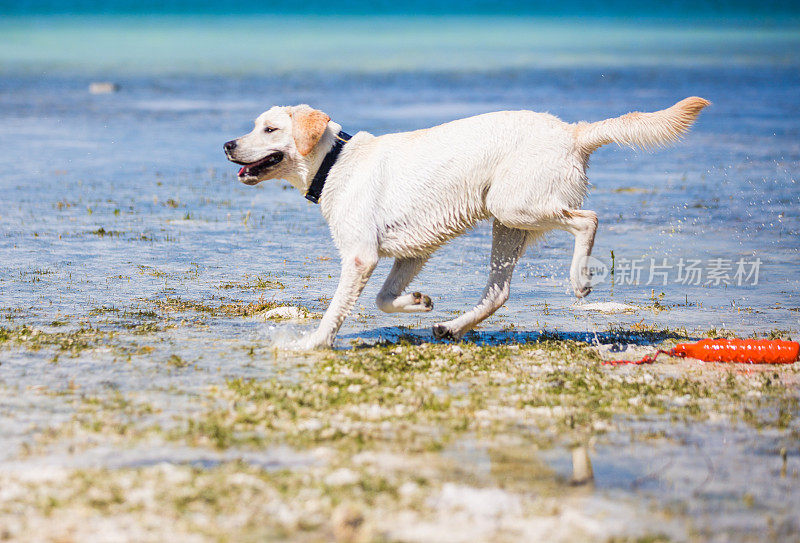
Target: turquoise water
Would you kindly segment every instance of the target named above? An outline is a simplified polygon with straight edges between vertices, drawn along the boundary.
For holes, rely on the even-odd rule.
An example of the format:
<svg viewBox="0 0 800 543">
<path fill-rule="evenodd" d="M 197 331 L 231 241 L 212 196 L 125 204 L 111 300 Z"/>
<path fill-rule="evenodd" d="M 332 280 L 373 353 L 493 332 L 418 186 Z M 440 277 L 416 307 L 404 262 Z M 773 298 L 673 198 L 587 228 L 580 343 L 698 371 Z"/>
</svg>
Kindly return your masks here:
<svg viewBox="0 0 800 543">
<path fill-rule="evenodd" d="M 158 16 L 8 16 L 0 19 L 0 73 L 59 74 L 192 74 L 215 75 L 282 74 L 297 72 L 347 73 L 516 70 L 544 68 L 648 66 L 661 69 L 703 66 L 797 66 L 800 61 L 800 25 L 796 19 L 769 24 L 756 20 L 721 23 L 717 21 L 598 19 L 515 17 L 391 16 L 302 16 L 252 15 L 244 16 Z"/>
</svg>

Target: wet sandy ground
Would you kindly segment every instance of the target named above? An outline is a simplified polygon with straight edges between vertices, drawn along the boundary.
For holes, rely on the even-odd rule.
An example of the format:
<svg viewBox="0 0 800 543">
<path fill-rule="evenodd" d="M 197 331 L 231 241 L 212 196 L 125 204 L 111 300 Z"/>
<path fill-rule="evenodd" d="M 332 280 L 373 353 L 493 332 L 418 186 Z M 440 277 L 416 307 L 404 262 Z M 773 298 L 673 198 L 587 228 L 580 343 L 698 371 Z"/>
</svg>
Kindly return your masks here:
<svg viewBox="0 0 800 543">
<path fill-rule="evenodd" d="M 101 312 L 93 323 L 26 325 L 14 317 L 2 328 L 0 410 L 3 446 L 0 462 L 0 522 L 3 537 L 10 540 L 155 541 L 177 536 L 182 540 L 388 540 L 392 541 L 557 540 L 792 540 L 800 534 L 795 513 L 800 505 L 800 426 L 798 422 L 798 367 L 737 367 L 666 358 L 651 366 L 604 367 L 602 359 L 637 356 L 684 339 L 680 331 L 648 330 L 576 335 L 500 332 L 476 333 L 460 344 L 432 343 L 425 330 L 381 329 L 390 342 L 378 345 L 358 342 L 333 352 L 295 353 L 279 350 L 258 334 L 264 329 L 304 325 L 265 321 L 263 308 L 250 315 L 229 315 L 231 307 L 180 306 L 141 301 L 135 314 L 120 308 Z"/>
</svg>

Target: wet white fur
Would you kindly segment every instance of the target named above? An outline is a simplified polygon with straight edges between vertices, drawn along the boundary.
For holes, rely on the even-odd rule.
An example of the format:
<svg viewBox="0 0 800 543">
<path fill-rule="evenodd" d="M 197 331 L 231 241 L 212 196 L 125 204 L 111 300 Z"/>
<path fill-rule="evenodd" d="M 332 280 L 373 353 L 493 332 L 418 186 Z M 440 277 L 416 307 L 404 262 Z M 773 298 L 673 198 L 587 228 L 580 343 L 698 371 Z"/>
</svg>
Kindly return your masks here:
<svg viewBox="0 0 800 543">
<path fill-rule="evenodd" d="M 611 142 L 640 147 L 654 147 L 676 139 L 685 132 L 708 101 L 692 96 L 659 113 L 634 113 L 595 123 L 567 124 L 554 116 L 530 111 L 507 111 L 484 114 L 417 131 L 376 136 L 360 131 L 347 143 L 330 172 L 319 203 L 343 262 L 339 286 L 317 330 L 303 340 L 303 348 L 330 346 L 381 257 L 394 257 L 395 263 L 376 299 L 379 308 L 388 312 L 425 312 L 433 308 L 427 295 L 402 293 L 437 248 L 483 219 L 494 219 L 491 264 L 488 284 L 477 307 L 455 319 L 434 325 L 434 336 L 458 338 L 506 302 L 513 269 L 529 243 L 551 229 L 563 229 L 576 236 L 570 277 L 575 296 L 582 297 L 590 293 L 589 280 L 584 264 L 592 248 L 597 225 L 595 212 L 580 209 L 587 190 L 586 167 L 590 153 L 600 146 Z M 293 107 L 275 107 L 258 117 L 253 132 L 237 140 L 237 149 L 254 161 L 278 149 L 287 155 L 278 167 L 247 183 L 273 178 L 285 178 L 304 194 L 341 126 L 331 120 L 312 152 L 303 157 L 294 148 L 291 133 Z M 278 128 L 277 132 L 262 134 L 266 124 Z"/>
</svg>

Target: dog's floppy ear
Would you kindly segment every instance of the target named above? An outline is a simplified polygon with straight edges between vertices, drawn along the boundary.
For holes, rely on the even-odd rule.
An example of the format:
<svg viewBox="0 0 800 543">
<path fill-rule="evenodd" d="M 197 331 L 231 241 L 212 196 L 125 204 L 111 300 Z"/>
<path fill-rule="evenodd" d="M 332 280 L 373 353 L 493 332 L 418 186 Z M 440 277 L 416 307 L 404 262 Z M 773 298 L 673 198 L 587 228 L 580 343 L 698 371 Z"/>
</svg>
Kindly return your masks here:
<svg viewBox="0 0 800 543">
<path fill-rule="evenodd" d="M 321 111 L 314 109 L 307 105 L 301 105 L 293 108 L 291 113 L 293 125 L 293 137 L 297 148 L 301 155 L 305 156 L 311 151 L 320 139 L 325 130 L 330 119 L 328 115 Z"/>
</svg>

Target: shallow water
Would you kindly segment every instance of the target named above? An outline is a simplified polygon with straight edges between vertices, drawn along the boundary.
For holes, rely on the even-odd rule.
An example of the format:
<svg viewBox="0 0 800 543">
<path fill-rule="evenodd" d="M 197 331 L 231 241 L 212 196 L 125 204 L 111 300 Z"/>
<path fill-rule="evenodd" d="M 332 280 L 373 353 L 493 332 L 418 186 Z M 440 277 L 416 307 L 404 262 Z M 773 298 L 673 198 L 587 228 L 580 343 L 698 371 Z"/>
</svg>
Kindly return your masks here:
<svg viewBox="0 0 800 543">
<path fill-rule="evenodd" d="M 686 424 L 656 420 L 626 421 L 624 432 L 612 433 L 591 453 L 596 488 L 620 499 L 633 494 L 660 504 L 677 513 L 686 515 L 694 519 L 692 528 L 696 537 L 705 541 L 757 540 L 767 533 L 779 540 L 792 540 L 800 530 L 794 513 L 800 505 L 796 472 L 781 476 L 781 449 L 791 451 L 793 466 L 797 452 L 783 432 L 766 431 L 756 432 L 742 425 L 723 423 Z M 544 455 L 563 477 L 568 478 L 573 473 L 569 457 L 561 451 L 552 451 Z M 646 436 L 662 432 L 663 439 L 655 440 Z"/>
<path fill-rule="evenodd" d="M 336 284 L 339 262 L 318 209 L 279 181 L 248 188 L 235 182 L 235 170 L 220 153 L 221 143 L 247 130 L 255 115 L 272 103 L 308 102 L 319 105 L 351 131 L 389 132 L 431 125 L 453 118 L 503 108 L 528 108 L 549 111 L 571 121 L 600 119 L 632 109 L 655 110 L 693 93 L 714 101 L 685 141 L 668 150 L 648 153 L 610 147 L 595 153 L 589 173 L 592 186 L 584 208 L 596 210 L 601 222 L 593 255 L 610 267 L 613 250 L 616 269 L 614 284 L 607 277 L 585 302 L 621 302 L 642 308 L 634 313 L 609 315 L 577 309 L 567 284 L 571 238 L 557 231 L 529 250 L 516 271 L 510 302 L 482 329 L 490 330 L 512 325 L 519 330 L 594 331 L 637 322 L 696 331 L 725 327 L 741 334 L 797 328 L 800 219 L 794 211 L 800 197 L 796 174 L 800 152 L 796 133 L 800 114 L 795 91 L 799 79 L 797 69 L 719 69 L 672 69 L 665 73 L 649 68 L 536 70 L 449 74 L 256 77 L 165 77 L 117 78 L 121 92 L 100 97 L 87 94 L 88 77 L 3 77 L 0 98 L 3 202 L 0 276 L 4 311 L 28 315 L 25 321 L 90 320 L 98 308 L 141 309 L 150 300 L 168 295 L 207 301 L 230 298 L 252 301 L 261 296 L 322 311 Z M 390 263 L 382 263 L 374 275 L 341 337 L 346 338 L 391 326 L 425 327 L 472 306 L 484 287 L 490 241 L 488 222 L 439 250 L 413 285 L 434 298 L 435 312 L 420 316 L 380 314 L 372 302 Z M 280 281 L 287 288 L 262 292 L 219 288 L 256 275 Z M 680 260 L 701 260 L 701 284 L 681 284 L 678 277 Z M 265 327 L 225 321 L 225 333 L 270 337 Z M 749 268 L 760 258 L 759 275 L 736 285 L 736 264 L 741 258 Z M 625 284 L 625 260 L 636 260 L 642 269 L 639 284 Z M 728 268 L 719 285 L 708 275 L 717 258 Z M 668 274 L 650 277 L 651 259 Z"/>
</svg>

